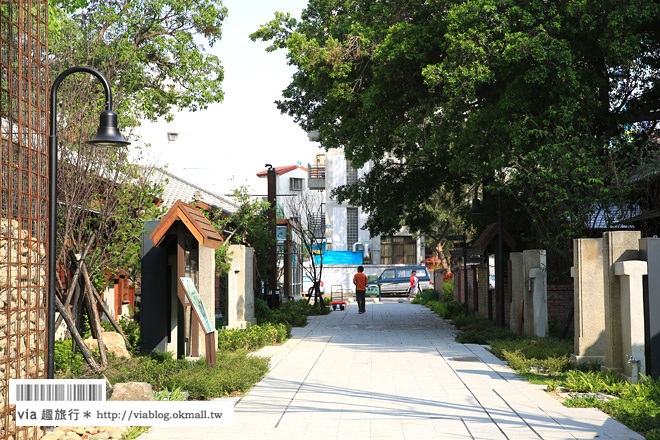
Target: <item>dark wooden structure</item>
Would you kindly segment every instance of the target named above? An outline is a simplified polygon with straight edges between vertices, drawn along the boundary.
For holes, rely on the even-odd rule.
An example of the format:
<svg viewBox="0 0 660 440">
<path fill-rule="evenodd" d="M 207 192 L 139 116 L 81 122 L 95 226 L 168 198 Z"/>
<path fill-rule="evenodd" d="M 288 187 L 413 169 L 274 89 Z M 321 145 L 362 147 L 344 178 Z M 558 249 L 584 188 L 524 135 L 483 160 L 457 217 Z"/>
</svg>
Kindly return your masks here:
<svg viewBox="0 0 660 440">
<path fill-rule="evenodd" d="M 145 226 L 150 235 L 143 234 L 142 251 L 141 331 L 145 350 L 167 351 L 168 344 L 172 343 L 172 334 L 176 333 L 176 353 L 178 358 L 199 355 L 199 324 L 196 319 L 192 319 L 192 310 L 187 302 L 184 290 L 178 280 L 182 277 L 190 277 L 198 286 L 199 280 L 199 254 L 200 246 L 217 250 L 223 242 L 223 238 L 198 209 L 178 200 L 159 222 L 146 222 Z"/>
</svg>

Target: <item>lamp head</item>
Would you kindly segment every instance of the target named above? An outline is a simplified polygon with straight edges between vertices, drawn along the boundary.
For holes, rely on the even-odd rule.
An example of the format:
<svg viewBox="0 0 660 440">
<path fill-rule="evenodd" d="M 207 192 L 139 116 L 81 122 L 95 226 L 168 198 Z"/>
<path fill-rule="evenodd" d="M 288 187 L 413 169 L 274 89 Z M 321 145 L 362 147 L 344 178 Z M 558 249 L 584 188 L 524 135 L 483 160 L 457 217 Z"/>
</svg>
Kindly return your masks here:
<svg viewBox="0 0 660 440">
<path fill-rule="evenodd" d="M 111 110 L 104 110 L 101 114 L 99 120 L 99 127 L 97 132 L 93 139 L 89 140 L 88 143 L 98 146 L 107 147 L 116 147 L 130 144 L 130 142 L 124 139 L 120 133 L 117 126 L 117 114 Z"/>
</svg>

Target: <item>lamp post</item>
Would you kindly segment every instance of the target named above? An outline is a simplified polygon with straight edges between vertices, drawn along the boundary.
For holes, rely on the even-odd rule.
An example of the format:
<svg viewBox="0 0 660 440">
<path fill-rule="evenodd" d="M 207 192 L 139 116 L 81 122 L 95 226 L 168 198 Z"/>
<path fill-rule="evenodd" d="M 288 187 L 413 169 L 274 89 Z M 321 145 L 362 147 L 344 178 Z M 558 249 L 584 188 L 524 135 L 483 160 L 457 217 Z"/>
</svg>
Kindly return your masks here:
<svg viewBox="0 0 660 440">
<path fill-rule="evenodd" d="M 105 147 L 130 144 L 121 135 L 117 127 L 117 115 L 112 109 L 112 95 L 108 81 L 98 70 L 84 66 L 71 67 L 60 74 L 53 83 L 50 92 L 50 125 L 49 148 L 49 203 L 48 218 L 49 222 L 48 241 L 48 306 L 47 377 L 51 380 L 54 376 L 54 344 L 55 340 L 56 264 L 57 200 L 57 149 L 58 145 L 57 134 L 57 93 L 59 86 L 64 79 L 73 73 L 82 72 L 88 73 L 94 76 L 102 83 L 105 94 L 105 110 L 101 113 L 98 131 L 92 140 L 87 143 Z"/>
</svg>

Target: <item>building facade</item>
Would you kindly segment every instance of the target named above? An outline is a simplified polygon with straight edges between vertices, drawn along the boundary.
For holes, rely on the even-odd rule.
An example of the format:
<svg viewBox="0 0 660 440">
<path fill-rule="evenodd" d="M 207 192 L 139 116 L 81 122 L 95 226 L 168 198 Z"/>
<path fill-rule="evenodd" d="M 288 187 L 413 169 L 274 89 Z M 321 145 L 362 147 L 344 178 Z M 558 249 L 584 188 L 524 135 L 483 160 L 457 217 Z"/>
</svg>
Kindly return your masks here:
<svg viewBox="0 0 660 440">
<path fill-rule="evenodd" d="M 364 263 L 377 264 L 417 264 L 424 259 L 424 237 L 416 237 L 404 228 L 392 236 L 371 236 L 368 230 L 363 228 L 368 218 L 368 214 L 358 207 L 345 203 L 341 203 L 333 196 L 332 191 L 342 185 L 354 183 L 372 169 L 371 161 L 358 169 L 354 168 L 345 158 L 343 149 L 333 149 L 324 153 L 317 153 L 308 168 L 308 185 L 310 189 L 322 190 L 326 222 L 326 249 L 333 251 L 363 251 Z"/>
</svg>

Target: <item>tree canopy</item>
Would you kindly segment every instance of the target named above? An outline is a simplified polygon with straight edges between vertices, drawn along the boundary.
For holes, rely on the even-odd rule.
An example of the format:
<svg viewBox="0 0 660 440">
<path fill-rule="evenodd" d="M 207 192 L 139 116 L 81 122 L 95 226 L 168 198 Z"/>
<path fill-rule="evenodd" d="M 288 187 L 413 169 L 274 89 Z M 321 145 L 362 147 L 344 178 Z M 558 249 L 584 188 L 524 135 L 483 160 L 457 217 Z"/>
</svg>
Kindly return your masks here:
<svg viewBox="0 0 660 440">
<path fill-rule="evenodd" d="M 374 162 L 373 170 L 356 184 L 338 189 L 337 196 L 369 211 L 368 227 L 373 234 L 393 232 L 403 223 L 420 230 L 434 220 L 432 199 L 441 191 L 467 203 L 475 187 L 485 187 L 486 200 L 500 190 L 510 207 L 526 215 L 530 223 L 528 242 L 553 248 L 584 231 L 595 206 L 606 207 L 626 199 L 626 176 L 650 153 L 649 144 L 657 135 L 657 121 L 660 117 L 660 3 L 640 0 L 562 0 L 551 2 L 543 0 L 441 0 L 435 1 L 311 0 L 299 20 L 280 12 L 250 37 L 273 42 L 269 50 L 286 49 L 288 60 L 297 70 L 277 106 L 307 130 L 318 129 L 324 148 L 344 147 L 346 157 L 358 166 L 370 160 Z"/>
<path fill-rule="evenodd" d="M 221 38 L 221 25 L 227 13 L 220 0 L 119 0 L 110 2 L 101 0 L 56 0 L 50 4 L 50 66 L 52 75 L 74 65 L 89 65 L 102 72 L 110 81 L 116 100 L 115 106 L 124 126 L 138 125 L 141 119 L 155 119 L 162 116 L 169 117 L 174 109 L 204 110 L 210 103 L 222 101 L 221 85 L 223 71 L 218 58 L 204 50 Z"/>
</svg>

